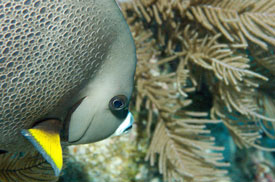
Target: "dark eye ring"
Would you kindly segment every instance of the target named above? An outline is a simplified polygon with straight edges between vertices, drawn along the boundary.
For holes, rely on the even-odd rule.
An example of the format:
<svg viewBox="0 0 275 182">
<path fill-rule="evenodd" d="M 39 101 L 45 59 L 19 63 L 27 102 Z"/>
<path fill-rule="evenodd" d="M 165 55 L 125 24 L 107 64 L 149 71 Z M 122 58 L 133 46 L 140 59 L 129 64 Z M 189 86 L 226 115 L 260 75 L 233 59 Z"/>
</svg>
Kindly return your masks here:
<svg viewBox="0 0 275 182">
<path fill-rule="evenodd" d="M 116 110 L 116 111 L 124 109 L 126 106 L 127 108 L 127 97 L 123 95 L 119 95 L 114 97 L 110 100 L 109 104 L 109 108 L 112 110 Z"/>
<path fill-rule="evenodd" d="M 128 113 L 128 100 L 126 96 L 122 95 L 118 95 L 114 97 L 109 101 L 109 108 L 114 115 L 119 118 L 126 118 L 126 117 Z"/>
</svg>

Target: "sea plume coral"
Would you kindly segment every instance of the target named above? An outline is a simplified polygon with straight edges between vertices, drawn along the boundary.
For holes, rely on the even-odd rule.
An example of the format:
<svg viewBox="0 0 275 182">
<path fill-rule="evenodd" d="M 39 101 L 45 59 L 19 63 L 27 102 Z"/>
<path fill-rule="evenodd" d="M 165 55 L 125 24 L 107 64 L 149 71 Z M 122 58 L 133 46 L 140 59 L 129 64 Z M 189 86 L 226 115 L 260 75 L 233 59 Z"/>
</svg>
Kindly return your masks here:
<svg viewBox="0 0 275 182">
<path fill-rule="evenodd" d="M 260 142 L 263 134 L 274 140 L 275 135 L 275 110 L 270 108 L 275 108 L 274 77 L 274 68 L 275 26 L 274 22 L 275 14 L 275 2 L 271 0 L 236 0 L 232 1 L 226 0 L 196 0 L 192 1 L 188 0 L 135 0 L 128 2 L 122 2 L 121 7 L 128 22 L 136 42 L 138 61 L 136 77 L 135 107 L 137 111 L 137 117 L 140 122 L 146 120 L 146 126 L 147 136 L 151 136 L 151 142 L 146 159 L 150 160 L 152 165 L 156 160 L 156 153 L 158 157 L 159 170 L 167 181 L 214 181 L 229 180 L 223 167 L 229 164 L 222 162 L 222 155 L 218 152 L 224 147 L 217 147 L 207 126 L 221 122 L 225 125 L 237 145 L 242 148 L 254 147 L 268 151 L 274 151 L 275 149 Z M 209 101 L 195 102 L 198 92 L 208 92 Z"/>
</svg>

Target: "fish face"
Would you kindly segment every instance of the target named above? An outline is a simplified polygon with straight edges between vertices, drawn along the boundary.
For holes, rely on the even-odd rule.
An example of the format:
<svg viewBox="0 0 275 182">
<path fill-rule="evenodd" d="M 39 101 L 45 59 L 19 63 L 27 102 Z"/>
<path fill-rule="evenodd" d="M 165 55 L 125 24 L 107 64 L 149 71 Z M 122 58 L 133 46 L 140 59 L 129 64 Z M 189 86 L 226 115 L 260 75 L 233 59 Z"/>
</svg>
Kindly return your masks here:
<svg viewBox="0 0 275 182">
<path fill-rule="evenodd" d="M 92 97 L 86 97 L 76 110 L 73 113 L 70 120 L 70 125 L 69 129 L 68 140 L 70 144 L 82 144 L 95 142 L 106 138 L 112 135 L 119 135 L 123 133 L 128 131 L 131 127 L 133 122 L 133 118 L 132 114 L 128 111 L 128 104 L 129 102 L 127 97 L 123 95 L 117 95 L 110 99 L 110 101 L 104 99 L 102 100 L 98 100 Z M 101 101 L 99 106 L 93 107 L 93 105 L 98 104 L 99 101 Z M 101 103 L 105 101 L 104 105 Z"/>
<path fill-rule="evenodd" d="M 110 63 L 112 65 L 107 65 L 102 74 L 98 76 L 96 80 L 92 80 L 90 84 L 80 93 L 82 99 L 83 95 L 85 97 L 78 106 L 72 113 L 69 120 L 67 121 L 69 126 L 68 131 L 68 142 L 71 144 L 82 144 L 94 142 L 104 139 L 112 135 L 118 135 L 130 129 L 133 122 L 133 117 L 128 108 L 131 95 L 133 88 L 133 80 L 135 64 L 135 57 L 133 57 L 131 61 L 128 62 L 128 66 L 123 69 L 118 65 L 114 65 Z M 127 77 L 124 75 L 130 75 Z"/>
</svg>

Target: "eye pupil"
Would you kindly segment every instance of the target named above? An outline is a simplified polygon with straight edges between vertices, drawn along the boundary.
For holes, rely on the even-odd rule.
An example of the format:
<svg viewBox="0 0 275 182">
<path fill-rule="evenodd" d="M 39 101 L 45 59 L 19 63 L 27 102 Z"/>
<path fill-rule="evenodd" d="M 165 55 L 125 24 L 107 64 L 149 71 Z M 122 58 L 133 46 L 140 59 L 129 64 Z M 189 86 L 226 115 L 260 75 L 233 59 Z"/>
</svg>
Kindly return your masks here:
<svg viewBox="0 0 275 182">
<path fill-rule="evenodd" d="M 122 101 L 118 100 L 114 100 L 113 104 L 115 108 L 119 108 L 123 105 Z"/>
<path fill-rule="evenodd" d="M 127 117 L 128 112 L 128 100 L 126 96 L 124 95 L 116 95 L 118 96 L 114 96 L 109 102 L 109 108 L 112 113 L 117 117 L 122 119 Z"/>
</svg>

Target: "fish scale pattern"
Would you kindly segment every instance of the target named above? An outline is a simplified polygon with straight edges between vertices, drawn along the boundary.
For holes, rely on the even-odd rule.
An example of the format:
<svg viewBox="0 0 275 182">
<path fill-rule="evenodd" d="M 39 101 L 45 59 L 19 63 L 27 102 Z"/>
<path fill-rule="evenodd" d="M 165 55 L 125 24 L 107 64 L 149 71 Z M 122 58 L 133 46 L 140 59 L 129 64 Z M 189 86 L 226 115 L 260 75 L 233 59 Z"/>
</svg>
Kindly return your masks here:
<svg viewBox="0 0 275 182">
<path fill-rule="evenodd" d="M 0 150 L 15 151 L 23 146 L 27 145 L 24 138 L 20 135 L 21 128 L 28 128 L 32 126 L 34 122 L 42 118 L 48 113 L 67 96 L 79 90 L 87 78 L 95 76 L 98 71 L 102 71 L 102 66 L 107 56 L 108 50 L 115 36 L 109 21 L 106 17 L 108 10 L 104 11 L 96 6 L 94 0 L 24 0 L 26 1 L 18 0 L 0 0 L 0 112 Z"/>
</svg>

